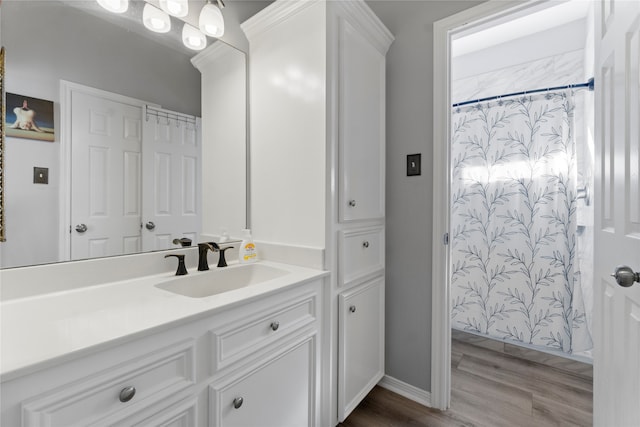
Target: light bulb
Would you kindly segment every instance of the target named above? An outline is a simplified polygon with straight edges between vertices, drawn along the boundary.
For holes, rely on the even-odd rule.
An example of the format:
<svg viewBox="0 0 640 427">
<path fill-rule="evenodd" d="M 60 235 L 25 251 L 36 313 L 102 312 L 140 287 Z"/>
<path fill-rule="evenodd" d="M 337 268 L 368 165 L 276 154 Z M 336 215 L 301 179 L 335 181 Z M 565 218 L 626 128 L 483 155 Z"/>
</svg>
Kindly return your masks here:
<svg viewBox="0 0 640 427">
<path fill-rule="evenodd" d="M 182 35 L 183 44 L 188 48 L 194 50 L 201 50 L 206 47 L 207 41 L 205 35 L 196 28 L 189 24 L 185 23 L 183 28 Z"/>
<path fill-rule="evenodd" d="M 214 37 L 221 37 L 224 33 L 224 21 L 223 16 L 220 10 L 215 4 L 207 3 L 202 9 L 199 16 L 199 27 L 201 31 L 207 35 Z"/>
<path fill-rule="evenodd" d="M 173 16 L 180 17 L 185 17 L 188 13 L 188 0 L 160 0 L 160 6 L 162 10 L 169 14 Z"/>
<path fill-rule="evenodd" d="M 144 5 L 143 14 L 143 23 L 147 29 L 156 32 L 161 33 L 165 33 L 169 31 L 171 27 L 171 21 L 169 15 L 159 9 L 148 3 Z"/>
<path fill-rule="evenodd" d="M 107 10 L 114 13 L 123 13 L 127 11 L 129 4 L 129 0 L 97 0 L 98 4 Z"/>
</svg>

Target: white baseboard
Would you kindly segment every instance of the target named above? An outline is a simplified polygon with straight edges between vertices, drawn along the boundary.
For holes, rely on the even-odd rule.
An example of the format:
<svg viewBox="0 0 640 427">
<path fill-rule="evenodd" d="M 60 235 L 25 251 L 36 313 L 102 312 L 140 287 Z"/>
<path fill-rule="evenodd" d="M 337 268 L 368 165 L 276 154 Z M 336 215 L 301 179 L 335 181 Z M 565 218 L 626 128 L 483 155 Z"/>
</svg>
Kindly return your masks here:
<svg viewBox="0 0 640 427">
<path fill-rule="evenodd" d="M 431 400 L 431 393 L 401 381 L 395 378 L 385 375 L 378 384 L 379 386 L 396 393 L 411 400 L 428 407 L 432 407 Z"/>
</svg>

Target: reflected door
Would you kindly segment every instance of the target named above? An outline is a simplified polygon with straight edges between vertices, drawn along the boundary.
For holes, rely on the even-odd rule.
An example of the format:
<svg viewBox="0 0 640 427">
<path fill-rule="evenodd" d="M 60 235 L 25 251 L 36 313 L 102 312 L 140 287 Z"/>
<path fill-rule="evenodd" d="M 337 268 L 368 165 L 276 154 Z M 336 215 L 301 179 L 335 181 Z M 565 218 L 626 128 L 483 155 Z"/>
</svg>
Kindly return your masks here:
<svg viewBox="0 0 640 427">
<path fill-rule="evenodd" d="M 71 259 L 79 259 L 139 252 L 142 246 L 140 231 L 141 205 L 140 170 L 141 164 L 142 124 L 140 107 L 105 99 L 99 96 L 73 91 L 72 96 L 71 151 L 72 162 L 71 173 Z"/>
<path fill-rule="evenodd" d="M 143 111 L 144 118 L 143 125 L 143 188 L 145 189 L 143 197 L 143 226 L 142 230 L 144 251 L 168 249 L 174 247 L 173 240 L 185 237 L 192 240 L 194 246 L 198 242 L 201 226 L 201 163 L 200 120 L 194 117 L 166 110 L 146 106 Z"/>
</svg>

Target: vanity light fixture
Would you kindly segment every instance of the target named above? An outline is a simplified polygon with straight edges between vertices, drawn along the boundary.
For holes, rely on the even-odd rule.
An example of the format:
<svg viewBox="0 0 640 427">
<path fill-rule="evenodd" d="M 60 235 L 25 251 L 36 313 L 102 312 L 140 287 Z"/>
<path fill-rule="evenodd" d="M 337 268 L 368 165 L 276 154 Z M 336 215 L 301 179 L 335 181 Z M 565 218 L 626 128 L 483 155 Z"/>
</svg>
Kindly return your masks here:
<svg viewBox="0 0 640 427">
<path fill-rule="evenodd" d="M 160 0 L 160 6 L 162 10 L 169 14 L 173 16 L 180 17 L 185 17 L 188 13 L 188 0 Z"/>
<path fill-rule="evenodd" d="M 220 0 L 218 2 L 218 6 L 214 4 L 209 0 L 207 0 L 207 4 L 202 8 L 199 17 L 199 25 L 200 31 L 209 36 L 219 38 L 224 34 L 224 21 L 221 8 L 224 8 L 224 3 Z"/>
<path fill-rule="evenodd" d="M 206 36 L 195 27 L 185 22 L 182 33 L 182 40 L 185 46 L 190 49 L 195 50 L 201 50 L 205 48 L 207 44 Z"/>
<path fill-rule="evenodd" d="M 98 4 L 107 10 L 113 13 L 123 13 L 127 11 L 129 4 L 129 0 L 97 0 Z"/>
<path fill-rule="evenodd" d="M 170 31 L 171 27 L 171 21 L 169 15 L 163 11 L 152 5 L 148 3 L 146 3 L 143 10 L 143 23 L 146 28 L 154 32 L 163 33 Z"/>
</svg>

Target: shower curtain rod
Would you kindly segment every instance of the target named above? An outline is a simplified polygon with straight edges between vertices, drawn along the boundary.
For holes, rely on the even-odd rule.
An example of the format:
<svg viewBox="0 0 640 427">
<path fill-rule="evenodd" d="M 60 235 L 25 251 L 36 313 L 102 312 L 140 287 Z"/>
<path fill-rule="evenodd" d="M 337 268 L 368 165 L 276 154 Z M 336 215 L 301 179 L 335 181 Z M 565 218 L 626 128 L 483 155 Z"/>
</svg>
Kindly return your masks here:
<svg viewBox="0 0 640 427">
<path fill-rule="evenodd" d="M 457 103 L 452 105 L 452 107 L 457 107 L 481 102 L 494 100 L 513 96 L 526 95 L 535 93 L 546 92 L 568 89 L 587 87 L 590 91 L 594 91 L 594 78 L 590 78 L 586 83 L 572 84 L 561 86 L 539 89 L 530 90 L 483 98 L 479 99 L 473 100 Z"/>
</svg>

